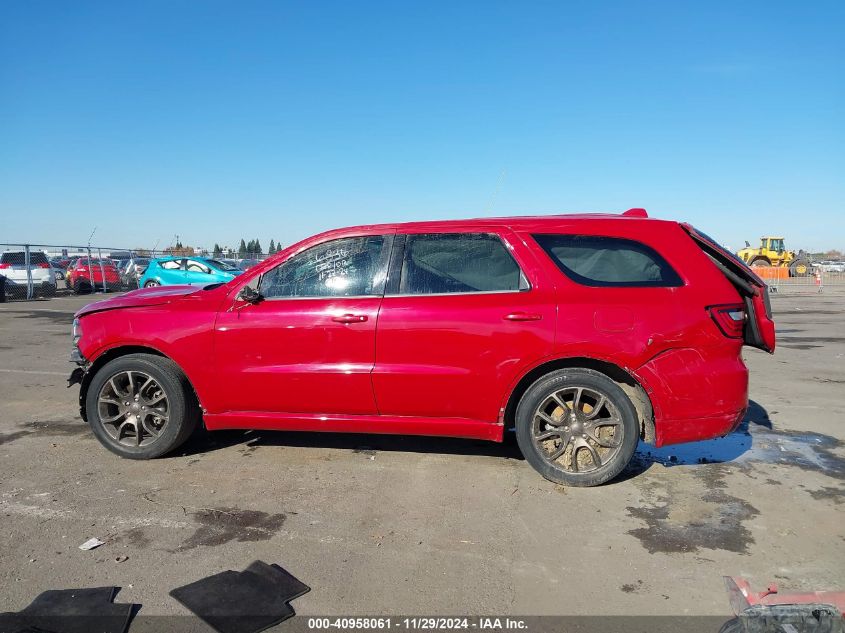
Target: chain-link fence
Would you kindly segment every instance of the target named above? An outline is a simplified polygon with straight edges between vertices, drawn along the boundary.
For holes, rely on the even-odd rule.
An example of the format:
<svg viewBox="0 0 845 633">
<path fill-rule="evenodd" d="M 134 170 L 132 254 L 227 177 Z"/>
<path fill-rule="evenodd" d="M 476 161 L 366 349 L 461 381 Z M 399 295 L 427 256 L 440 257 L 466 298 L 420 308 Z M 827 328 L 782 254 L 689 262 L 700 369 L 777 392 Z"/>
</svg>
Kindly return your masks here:
<svg viewBox="0 0 845 633">
<path fill-rule="evenodd" d="M 142 279 L 151 260 L 159 258 L 176 258 L 183 269 L 190 270 L 192 259 L 197 267 L 244 271 L 268 257 L 267 253 L 220 251 L 216 252 L 193 248 L 170 248 L 162 250 L 95 246 L 0 243 L 0 300 L 48 298 L 64 294 L 105 293 L 136 289 L 142 285 Z"/>
<path fill-rule="evenodd" d="M 777 294 L 817 294 L 822 293 L 845 294 L 845 271 L 825 271 L 818 268 L 812 268 L 806 275 L 791 277 L 787 274 L 771 277 L 765 279 L 769 286 L 771 292 Z"/>
</svg>

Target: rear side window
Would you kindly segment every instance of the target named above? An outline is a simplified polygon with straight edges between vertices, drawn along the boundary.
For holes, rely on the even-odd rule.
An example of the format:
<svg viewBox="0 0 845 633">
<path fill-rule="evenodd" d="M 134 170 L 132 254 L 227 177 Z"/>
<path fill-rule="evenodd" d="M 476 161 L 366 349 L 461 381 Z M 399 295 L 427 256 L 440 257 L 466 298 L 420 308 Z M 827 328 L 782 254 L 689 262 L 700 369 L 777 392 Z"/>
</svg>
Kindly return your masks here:
<svg viewBox="0 0 845 633">
<path fill-rule="evenodd" d="M 0 258 L 1 262 L 15 266 L 26 266 L 26 256 L 25 252 L 4 252 Z M 33 265 L 48 263 L 48 260 L 46 256 L 43 252 L 30 252 L 30 264 Z"/>
<path fill-rule="evenodd" d="M 400 294 L 434 294 L 515 291 L 529 288 L 517 264 L 497 235 L 478 233 L 443 233 L 437 234 L 413 234 L 406 237 L 399 290 Z"/>
<path fill-rule="evenodd" d="M 577 283 L 588 286 L 655 287 L 676 287 L 684 284 L 673 268 L 652 248 L 636 241 L 621 238 L 575 235 L 539 234 L 533 236 L 542 249 L 551 257 L 564 274 Z"/>
<path fill-rule="evenodd" d="M 167 260 L 161 261 L 159 263 L 160 268 L 168 270 L 176 270 L 181 268 L 181 260 Z"/>
</svg>

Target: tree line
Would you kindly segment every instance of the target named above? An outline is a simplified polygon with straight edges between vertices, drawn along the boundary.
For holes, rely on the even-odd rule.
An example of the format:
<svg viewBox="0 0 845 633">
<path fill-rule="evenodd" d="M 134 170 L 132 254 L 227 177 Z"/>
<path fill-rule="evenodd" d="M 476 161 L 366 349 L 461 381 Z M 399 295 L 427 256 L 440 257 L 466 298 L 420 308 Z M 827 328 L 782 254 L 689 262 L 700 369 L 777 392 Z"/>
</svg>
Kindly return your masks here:
<svg viewBox="0 0 845 633">
<path fill-rule="evenodd" d="M 253 257 L 264 253 L 261 245 L 259 239 L 254 239 L 247 242 L 241 237 L 237 253 L 238 257 L 242 258 Z M 282 250 L 280 242 L 278 246 L 272 238 L 265 254 L 271 255 Z M 215 242 L 213 252 L 213 256 L 218 257 L 222 256 L 225 249 Z"/>
</svg>

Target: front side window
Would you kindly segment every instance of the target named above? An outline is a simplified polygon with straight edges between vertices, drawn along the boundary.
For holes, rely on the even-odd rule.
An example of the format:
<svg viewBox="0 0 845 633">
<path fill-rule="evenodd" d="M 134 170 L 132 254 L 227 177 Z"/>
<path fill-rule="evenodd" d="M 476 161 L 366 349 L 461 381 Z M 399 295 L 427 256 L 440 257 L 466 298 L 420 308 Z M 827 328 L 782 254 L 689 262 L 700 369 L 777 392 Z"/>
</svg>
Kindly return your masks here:
<svg viewBox="0 0 845 633">
<path fill-rule="evenodd" d="M 444 233 L 440 234 L 417 234 L 407 235 L 399 290 L 401 294 L 428 294 L 517 291 L 528 287 L 516 262 L 497 236 L 483 233 Z"/>
<path fill-rule="evenodd" d="M 333 240 L 308 249 L 296 255 L 262 275 L 259 287 L 260 293 L 266 298 L 366 296 L 382 294 L 384 283 L 382 253 L 385 241 L 385 236 L 368 236 Z"/>
<path fill-rule="evenodd" d="M 588 286 L 623 286 L 672 287 L 684 285 L 682 280 L 662 256 L 649 246 L 633 240 L 609 237 L 577 235 L 541 234 L 532 236 L 566 276 L 578 283 Z"/>
</svg>

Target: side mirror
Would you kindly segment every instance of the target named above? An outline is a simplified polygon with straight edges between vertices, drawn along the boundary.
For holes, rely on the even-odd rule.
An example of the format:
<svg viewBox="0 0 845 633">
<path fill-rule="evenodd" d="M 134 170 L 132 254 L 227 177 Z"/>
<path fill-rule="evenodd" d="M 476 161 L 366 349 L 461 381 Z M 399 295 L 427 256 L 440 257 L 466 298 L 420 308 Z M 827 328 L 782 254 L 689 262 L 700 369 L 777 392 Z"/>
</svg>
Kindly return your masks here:
<svg viewBox="0 0 845 633">
<path fill-rule="evenodd" d="M 264 297 L 258 290 L 249 286 L 244 286 L 237 295 L 237 299 L 253 305 L 261 302 Z"/>
</svg>

